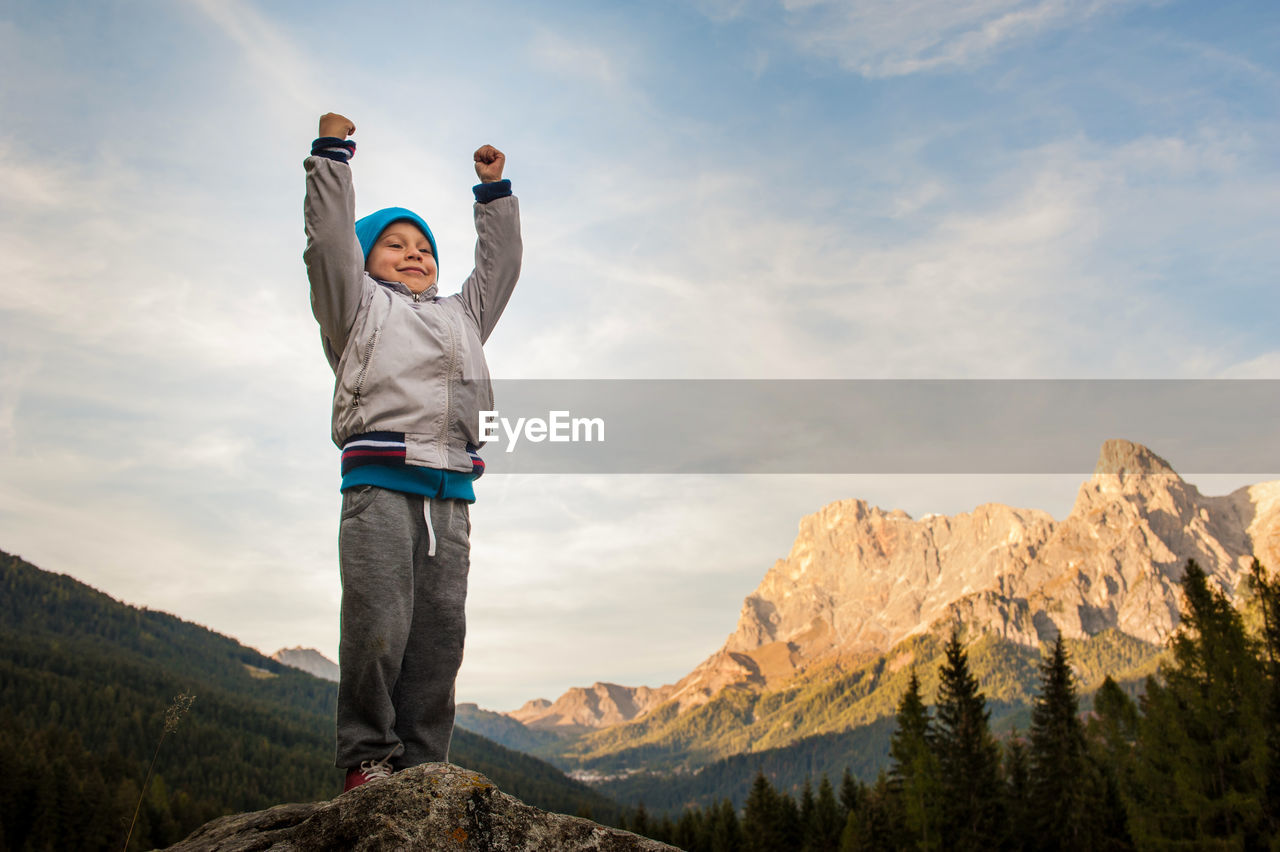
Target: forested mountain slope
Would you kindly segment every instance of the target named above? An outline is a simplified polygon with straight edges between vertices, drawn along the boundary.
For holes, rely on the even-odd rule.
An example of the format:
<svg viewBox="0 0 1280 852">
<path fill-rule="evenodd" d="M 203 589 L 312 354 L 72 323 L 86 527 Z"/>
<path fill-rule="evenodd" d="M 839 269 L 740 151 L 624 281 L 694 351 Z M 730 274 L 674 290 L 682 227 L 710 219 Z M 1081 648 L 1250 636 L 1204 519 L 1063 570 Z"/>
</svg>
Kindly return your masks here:
<svg viewBox="0 0 1280 852">
<path fill-rule="evenodd" d="M 197 696 L 191 710 L 164 742 L 132 847 L 147 848 L 171 843 L 214 816 L 292 802 L 330 798 L 340 787 L 340 772 L 332 767 L 335 685 L 281 664 L 225 636 L 167 614 L 128 606 L 71 578 L 46 572 L 0 551 L 0 767 L 0 848 L 119 848 L 163 728 L 166 710 L 179 692 Z M 469 732 L 457 730 L 450 759 L 488 775 L 506 791 L 546 809 L 611 818 L 614 804 L 543 762 L 509 750 Z"/>
</svg>

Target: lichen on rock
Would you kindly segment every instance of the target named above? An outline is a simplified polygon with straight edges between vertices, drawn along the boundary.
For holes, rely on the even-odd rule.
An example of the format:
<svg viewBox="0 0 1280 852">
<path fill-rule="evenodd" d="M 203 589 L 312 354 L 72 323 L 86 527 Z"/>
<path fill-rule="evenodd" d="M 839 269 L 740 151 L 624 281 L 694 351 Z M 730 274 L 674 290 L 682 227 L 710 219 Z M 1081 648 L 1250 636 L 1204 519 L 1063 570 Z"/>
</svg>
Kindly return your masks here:
<svg viewBox="0 0 1280 852">
<path fill-rule="evenodd" d="M 181 852 L 331 852 L 338 850 L 429 852 L 542 852 L 547 849 L 574 852 L 654 852 L 674 847 L 580 818 L 544 812 L 504 793 L 483 775 L 446 763 L 430 763 L 402 771 L 387 779 L 373 781 L 326 802 L 281 805 L 260 812 L 229 815 L 208 823 L 168 850 Z"/>
</svg>

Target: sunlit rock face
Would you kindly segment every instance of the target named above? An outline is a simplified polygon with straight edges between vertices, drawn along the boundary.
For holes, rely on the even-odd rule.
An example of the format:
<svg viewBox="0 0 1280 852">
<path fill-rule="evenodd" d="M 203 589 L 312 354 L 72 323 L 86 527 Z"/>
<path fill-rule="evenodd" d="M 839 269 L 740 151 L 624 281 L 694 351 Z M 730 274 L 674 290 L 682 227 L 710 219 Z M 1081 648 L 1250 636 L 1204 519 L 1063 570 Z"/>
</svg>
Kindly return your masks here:
<svg viewBox="0 0 1280 852">
<path fill-rule="evenodd" d="M 569 690 L 553 703 L 541 698 L 530 701 L 509 715 L 531 728 L 550 729 L 580 730 L 617 724 L 636 718 L 664 701 L 673 688 L 669 686 L 655 689 L 647 687 L 627 687 L 609 683 L 597 683 L 588 688 L 575 687 Z"/>
<path fill-rule="evenodd" d="M 1280 481 L 1258 484 L 1221 497 L 1205 497 L 1151 450 L 1125 440 L 1105 442 L 1093 476 L 1082 484 L 1071 513 L 1059 523 L 1045 512 L 991 504 L 954 516 L 932 515 L 916 520 L 897 510 L 887 512 L 858 499 L 834 503 L 803 519 L 790 553 L 776 562 L 744 604 L 737 627 L 722 648 L 677 685 L 674 696 L 684 704 L 699 704 L 730 682 L 780 683 L 817 661 L 885 652 L 906 637 L 953 622 L 1032 646 L 1061 634 L 1076 639 L 1114 628 L 1151 643 L 1163 643 L 1177 624 L 1181 577 L 1188 558 L 1194 558 L 1226 592 L 1235 594 L 1256 555 L 1267 565 L 1280 566 Z"/>
<path fill-rule="evenodd" d="M 1031 647 L 1060 634 L 1079 639 L 1113 627 L 1150 643 L 1163 643 L 1177 626 L 1182 572 L 1193 557 L 1222 589 L 1233 595 L 1239 590 L 1255 555 L 1267 566 L 1280 569 L 1280 482 L 1260 483 L 1221 497 L 1205 497 L 1148 447 L 1114 439 L 1103 444 L 1093 476 L 1081 485 L 1071 513 L 1059 522 L 1043 511 L 988 504 L 955 516 L 929 515 L 916 520 L 900 510 L 886 511 L 859 499 L 836 502 L 802 519 L 789 555 L 776 561 L 744 602 L 737 627 L 722 647 L 676 684 L 653 689 L 601 684 L 568 692 L 556 702 L 531 702 L 513 715 L 529 724 L 601 727 L 636 718 L 667 701 L 676 700 L 681 711 L 708 701 L 726 686 L 776 687 L 817 664 L 883 653 L 908 636 L 961 623 L 967 631 L 990 632 Z"/>
<path fill-rule="evenodd" d="M 294 648 L 283 648 L 272 654 L 271 658 L 283 664 L 299 669 L 319 678 L 334 682 L 339 682 L 339 669 L 337 664 L 325 657 L 316 650 L 309 648 L 296 647 Z"/>
</svg>

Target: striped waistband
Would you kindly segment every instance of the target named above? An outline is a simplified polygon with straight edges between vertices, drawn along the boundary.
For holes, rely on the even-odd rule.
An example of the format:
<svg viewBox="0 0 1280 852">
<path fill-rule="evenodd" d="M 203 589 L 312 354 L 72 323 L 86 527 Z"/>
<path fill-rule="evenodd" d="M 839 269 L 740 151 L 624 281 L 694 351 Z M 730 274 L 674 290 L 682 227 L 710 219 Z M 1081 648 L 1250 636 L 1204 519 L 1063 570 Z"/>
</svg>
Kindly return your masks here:
<svg viewBox="0 0 1280 852">
<path fill-rule="evenodd" d="M 405 433 L 380 431 L 359 434 L 351 437 L 343 445 L 341 456 L 341 471 L 344 476 L 351 470 L 366 465 L 399 466 L 407 466 L 406 455 Z M 477 479 L 484 473 L 485 464 L 478 453 L 478 447 L 467 443 L 466 449 L 472 464 L 472 476 Z"/>
</svg>

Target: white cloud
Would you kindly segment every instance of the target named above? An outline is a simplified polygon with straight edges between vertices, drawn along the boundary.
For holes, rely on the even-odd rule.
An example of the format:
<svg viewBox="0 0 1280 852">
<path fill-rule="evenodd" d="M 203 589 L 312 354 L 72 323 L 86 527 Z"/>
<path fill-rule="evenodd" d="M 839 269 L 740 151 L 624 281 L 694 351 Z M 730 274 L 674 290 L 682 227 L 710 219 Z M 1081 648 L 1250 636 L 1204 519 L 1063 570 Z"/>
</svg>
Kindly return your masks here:
<svg viewBox="0 0 1280 852">
<path fill-rule="evenodd" d="M 891 179 L 826 198 L 796 194 L 789 170 L 702 174 L 677 163 L 656 179 L 640 164 L 619 166 L 608 178 L 608 186 L 646 185 L 643 202 L 626 192 L 605 191 L 587 202 L 571 195 L 539 215 L 580 227 L 530 238 L 523 300 L 506 323 L 494 363 L 518 365 L 501 376 L 699 377 L 1046 377 L 1211 375 L 1236 356 L 1211 350 L 1224 342 L 1193 308 L 1194 293 L 1169 299 L 1163 291 L 1182 284 L 1177 251 L 1231 262 L 1231 241 L 1243 242 L 1243 256 L 1264 254 L 1280 184 L 1258 175 L 1265 156 L 1247 131 L 1225 128 L 1140 138 L 1112 147 L 1079 137 L 1006 154 L 981 184 L 931 168 L 913 168 L 910 157 L 885 164 Z M 1184 333 L 1193 323 L 1201 326 L 1190 342 Z M 554 304 L 572 306 L 559 316 Z"/>
<path fill-rule="evenodd" d="M 695 0 L 692 4 L 697 11 L 714 21 L 719 22 L 731 21 L 739 17 L 755 5 L 751 0 Z"/>
<path fill-rule="evenodd" d="M 205 16 L 241 49 L 241 55 L 254 70 L 261 83 L 260 94 L 275 93 L 308 108 L 321 101 L 324 90 L 316 81 L 324 78 L 315 73 L 315 64 L 304 56 L 301 50 L 264 15 L 248 3 L 237 0 L 187 0 L 188 4 Z"/>
<path fill-rule="evenodd" d="M 1162 42 L 1191 54 L 1198 64 L 1213 65 L 1238 75 L 1253 82 L 1259 82 L 1274 90 L 1280 87 L 1280 75 L 1276 71 L 1250 59 L 1242 52 L 1233 52 L 1205 41 L 1182 38 L 1166 35 L 1162 38 Z"/>
<path fill-rule="evenodd" d="M 611 45 L 609 50 L 568 37 L 552 30 L 542 29 L 535 34 L 528 47 L 530 57 L 535 66 L 580 81 L 586 81 L 606 89 L 617 89 L 626 81 L 619 64 L 624 53 L 619 52 L 619 45 Z"/>
<path fill-rule="evenodd" d="M 5 181 L 0 186 L 0 197 L 7 203 L 54 211 L 81 209 L 87 195 L 83 186 L 77 184 L 70 168 L 49 163 L 16 163 L 11 165 Z M 15 154 L 12 144 L 0 145 L 0 157 L 9 162 Z"/>
<path fill-rule="evenodd" d="M 780 9 L 782 30 L 799 49 L 833 60 L 845 69 L 869 78 L 886 78 L 939 70 L 966 69 L 980 65 L 1001 50 L 1052 30 L 1078 26 L 1103 13 L 1138 3 L 1149 4 L 1158 0 L 971 0 L 782 0 L 776 4 L 705 0 L 696 7 L 712 21 L 723 22 L 752 16 L 768 20 Z"/>
<path fill-rule="evenodd" d="M 1251 379 L 1280 380 L 1280 350 L 1273 350 L 1237 363 L 1230 364 L 1222 368 L 1217 378 L 1230 379 Z"/>
</svg>

